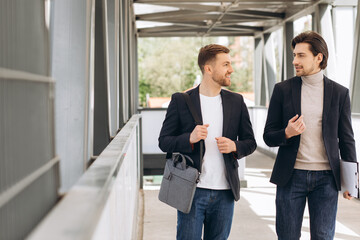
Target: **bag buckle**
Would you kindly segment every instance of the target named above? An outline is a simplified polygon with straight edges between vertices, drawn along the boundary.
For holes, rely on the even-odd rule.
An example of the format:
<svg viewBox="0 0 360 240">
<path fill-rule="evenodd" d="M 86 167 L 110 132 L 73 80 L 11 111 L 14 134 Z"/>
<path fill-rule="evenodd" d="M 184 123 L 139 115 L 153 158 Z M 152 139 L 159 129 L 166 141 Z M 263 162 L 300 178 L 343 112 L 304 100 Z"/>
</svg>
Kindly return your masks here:
<svg viewBox="0 0 360 240">
<path fill-rule="evenodd" d="M 198 176 L 196 180 L 196 184 L 197 183 L 200 181 L 200 175 L 201 173 L 199 171 Z"/>
</svg>

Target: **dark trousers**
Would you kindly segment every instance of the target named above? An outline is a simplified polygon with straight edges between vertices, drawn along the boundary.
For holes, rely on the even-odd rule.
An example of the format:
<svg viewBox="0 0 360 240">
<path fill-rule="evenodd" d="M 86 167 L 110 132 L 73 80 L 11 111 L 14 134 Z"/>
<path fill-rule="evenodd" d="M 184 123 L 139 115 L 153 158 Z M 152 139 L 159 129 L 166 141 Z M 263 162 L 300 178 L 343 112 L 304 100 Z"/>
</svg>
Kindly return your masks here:
<svg viewBox="0 0 360 240">
<path fill-rule="evenodd" d="M 310 232 L 312 240 L 332 240 L 334 237 L 338 198 L 338 193 L 333 175 L 331 171 L 319 171 L 297 170 L 295 169 L 291 178 L 287 185 L 283 187 L 277 187 L 276 198 L 276 230 L 279 240 L 299 240 L 301 233 L 301 229 L 305 205 L 307 199 L 308 203 L 310 222 Z"/>
</svg>

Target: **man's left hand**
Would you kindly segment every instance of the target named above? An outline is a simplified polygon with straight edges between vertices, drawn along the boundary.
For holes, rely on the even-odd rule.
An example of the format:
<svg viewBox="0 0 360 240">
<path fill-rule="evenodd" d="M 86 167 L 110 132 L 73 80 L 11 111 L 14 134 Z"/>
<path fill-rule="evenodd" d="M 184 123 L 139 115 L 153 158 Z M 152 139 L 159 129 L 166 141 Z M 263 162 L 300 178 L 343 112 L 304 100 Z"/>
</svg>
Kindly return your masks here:
<svg viewBox="0 0 360 240">
<path fill-rule="evenodd" d="M 225 137 L 216 137 L 215 140 L 216 138 L 218 148 L 221 153 L 227 153 L 236 152 L 236 146 L 235 142 Z"/>
</svg>

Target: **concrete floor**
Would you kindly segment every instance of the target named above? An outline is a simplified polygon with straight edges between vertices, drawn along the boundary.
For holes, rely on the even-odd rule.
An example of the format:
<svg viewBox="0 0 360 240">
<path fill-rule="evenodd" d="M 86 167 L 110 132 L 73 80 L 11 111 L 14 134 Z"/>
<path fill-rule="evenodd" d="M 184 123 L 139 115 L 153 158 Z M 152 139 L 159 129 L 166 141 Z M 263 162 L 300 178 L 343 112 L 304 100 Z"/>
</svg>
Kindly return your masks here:
<svg viewBox="0 0 360 240">
<path fill-rule="evenodd" d="M 256 152 L 247 158 L 246 163 L 245 177 L 247 181 L 248 187 L 241 189 L 241 199 L 235 205 L 234 217 L 230 236 L 228 240 L 237 240 L 241 239 L 248 240 L 269 240 L 276 239 L 275 228 L 275 185 L 269 183 L 269 178 L 274 160 L 258 152 Z M 145 186 L 144 191 L 145 209 L 144 213 L 143 240 L 168 240 L 175 239 L 176 233 L 176 210 L 159 201 L 157 197 L 159 186 Z M 339 200 L 335 240 L 360 240 L 360 200 L 355 199 L 348 201 L 339 196 Z M 310 239 L 309 230 L 309 219 L 307 211 L 305 209 L 301 240 L 306 240 Z"/>
</svg>

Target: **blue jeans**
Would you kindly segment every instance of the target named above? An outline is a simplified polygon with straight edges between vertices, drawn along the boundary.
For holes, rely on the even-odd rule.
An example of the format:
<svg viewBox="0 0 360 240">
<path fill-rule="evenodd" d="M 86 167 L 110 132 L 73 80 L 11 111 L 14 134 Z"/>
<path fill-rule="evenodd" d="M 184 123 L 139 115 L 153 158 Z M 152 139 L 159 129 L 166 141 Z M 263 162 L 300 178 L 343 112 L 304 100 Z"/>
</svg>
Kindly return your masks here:
<svg viewBox="0 0 360 240">
<path fill-rule="evenodd" d="M 299 240 L 301 233 L 301 228 L 306 200 L 308 201 L 309 214 L 310 220 L 310 232 L 312 240 L 332 240 L 334 237 L 338 198 L 338 192 L 334 178 L 331 171 L 317 171 L 299 170 L 295 169 L 291 178 L 285 187 L 277 187 L 276 198 L 276 229 L 279 240 Z"/>
<path fill-rule="evenodd" d="M 226 240 L 230 233 L 234 208 L 234 198 L 231 190 L 216 190 L 197 188 L 195 194 L 190 212 L 187 214 L 178 211 L 177 216 L 177 240 L 200 240 L 201 238 L 203 224 L 204 226 L 204 240 Z"/>
</svg>

